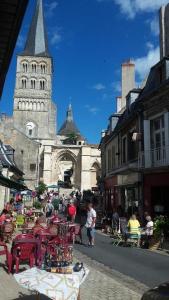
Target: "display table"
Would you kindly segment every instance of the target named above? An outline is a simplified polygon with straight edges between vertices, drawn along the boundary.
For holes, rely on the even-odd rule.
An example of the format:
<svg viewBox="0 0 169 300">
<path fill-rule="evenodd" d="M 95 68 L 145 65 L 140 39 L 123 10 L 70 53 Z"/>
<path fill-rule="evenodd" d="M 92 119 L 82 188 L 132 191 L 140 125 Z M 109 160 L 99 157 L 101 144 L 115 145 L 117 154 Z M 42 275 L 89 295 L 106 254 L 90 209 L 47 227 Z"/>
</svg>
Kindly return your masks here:
<svg viewBox="0 0 169 300">
<path fill-rule="evenodd" d="M 89 272 L 89 270 L 85 268 L 85 273 L 83 269 L 80 272 L 71 274 L 59 274 L 46 272 L 45 270 L 41 270 L 36 267 L 25 271 L 18 274 L 14 274 L 14 276 L 19 285 L 31 291 L 35 291 L 39 294 L 43 294 L 53 300 L 79 300 L 79 294 L 80 286 L 86 278 Z"/>
</svg>

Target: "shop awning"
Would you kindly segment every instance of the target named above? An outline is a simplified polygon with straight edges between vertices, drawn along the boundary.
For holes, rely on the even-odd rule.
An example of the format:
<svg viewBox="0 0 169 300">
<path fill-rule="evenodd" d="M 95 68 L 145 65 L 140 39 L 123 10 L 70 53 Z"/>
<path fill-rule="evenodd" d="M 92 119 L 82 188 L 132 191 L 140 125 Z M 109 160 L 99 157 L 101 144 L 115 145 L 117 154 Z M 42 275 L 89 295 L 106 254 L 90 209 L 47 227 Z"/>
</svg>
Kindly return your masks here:
<svg viewBox="0 0 169 300">
<path fill-rule="evenodd" d="M 5 79 L 8 69 L 12 56 L 20 29 L 25 12 L 26 9 L 28 4 L 28 0 L 0 0 L 0 46 L 1 44 L 0 51 L 0 98 L 2 94 L 2 91 Z"/>
<path fill-rule="evenodd" d="M 6 177 L 1 174 L 0 175 L 0 185 L 10 188 L 12 188 L 19 191 L 22 190 L 26 190 L 28 189 L 27 186 L 26 186 L 23 184 L 16 181 L 10 179 Z"/>
</svg>

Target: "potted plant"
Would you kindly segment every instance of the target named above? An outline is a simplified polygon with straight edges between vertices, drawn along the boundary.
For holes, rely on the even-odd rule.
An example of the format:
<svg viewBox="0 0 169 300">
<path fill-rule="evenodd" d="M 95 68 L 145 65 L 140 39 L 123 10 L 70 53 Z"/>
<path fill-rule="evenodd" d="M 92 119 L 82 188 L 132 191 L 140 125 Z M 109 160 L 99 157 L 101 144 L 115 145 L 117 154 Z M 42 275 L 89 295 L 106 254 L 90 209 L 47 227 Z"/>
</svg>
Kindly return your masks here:
<svg viewBox="0 0 169 300">
<path fill-rule="evenodd" d="M 150 243 L 149 249 L 153 250 L 157 250 L 160 246 L 162 246 L 164 239 L 165 235 L 166 237 L 169 231 L 169 219 L 167 217 L 160 215 L 162 216 L 157 217 L 154 221 L 153 232 L 154 233 Z"/>
</svg>

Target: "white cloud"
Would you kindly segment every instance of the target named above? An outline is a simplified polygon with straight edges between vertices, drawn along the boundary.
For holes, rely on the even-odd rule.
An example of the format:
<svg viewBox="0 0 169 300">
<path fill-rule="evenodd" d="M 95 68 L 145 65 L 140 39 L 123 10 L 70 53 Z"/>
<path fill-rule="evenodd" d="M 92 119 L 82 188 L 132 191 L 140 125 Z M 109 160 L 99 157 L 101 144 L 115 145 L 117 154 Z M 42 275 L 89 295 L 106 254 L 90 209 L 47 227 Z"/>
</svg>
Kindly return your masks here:
<svg viewBox="0 0 169 300">
<path fill-rule="evenodd" d="M 159 51 L 160 53 L 159 47 L 155 48 L 154 47 L 150 49 L 149 50 L 146 56 L 141 57 L 134 60 L 136 68 L 136 72 L 139 78 L 139 80 L 144 80 L 144 79 L 149 72 L 151 67 L 156 64 L 159 61 L 160 57 Z"/>
<path fill-rule="evenodd" d="M 46 11 L 45 15 L 48 17 L 51 17 L 53 14 L 55 10 L 58 5 L 58 2 L 56 1 L 51 1 L 50 3 L 46 3 L 45 8 L 46 6 Z"/>
<path fill-rule="evenodd" d="M 85 108 L 91 113 L 95 115 L 95 113 L 96 115 L 99 110 L 99 108 L 90 106 L 91 105 L 85 105 Z"/>
<path fill-rule="evenodd" d="M 50 39 L 51 45 L 54 45 L 52 46 L 59 44 L 61 42 L 62 38 L 61 33 L 60 35 L 59 31 L 55 30 L 57 31 L 53 32 L 53 34 L 51 36 L 51 41 Z"/>
<path fill-rule="evenodd" d="M 17 41 L 16 46 L 19 48 L 23 48 L 24 46 L 25 40 L 23 36 L 21 35 L 19 35 Z"/>
<path fill-rule="evenodd" d="M 121 12 L 127 15 L 129 19 L 130 18 L 134 18 L 137 13 L 140 12 L 152 12 L 158 9 L 163 5 L 167 4 L 168 2 L 168 0 L 113 0 L 116 4 L 120 6 Z"/>
<path fill-rule="evenodd" d="M 93 88 L 94 89 L 100 91 L 100 90 L 104 90 L 105 89 L 105 85 L 102 84 L 102 83 L 98 83 L 94 85 Z"/>
<path fill-rule="evenodd" d="M 116 81 L 111 84 L 111 88 L 113 89 L 113 92 L 121 93 L 121 81 Z"/>
<path fill-rule="evenodd" d="M 156 36 L 160 35 L 159 34 L 159 21 L 158 17 L 156 17 L 149 21 L 150 23 L 150 28 L 152 33 Z"/>
<path fill-rule="evenodd" d="M 147 42 L 146 45 L 147 48 L 149 49 L 153 49 L 154 47 L 154 46 L 151 42 Z"/>
</svg>

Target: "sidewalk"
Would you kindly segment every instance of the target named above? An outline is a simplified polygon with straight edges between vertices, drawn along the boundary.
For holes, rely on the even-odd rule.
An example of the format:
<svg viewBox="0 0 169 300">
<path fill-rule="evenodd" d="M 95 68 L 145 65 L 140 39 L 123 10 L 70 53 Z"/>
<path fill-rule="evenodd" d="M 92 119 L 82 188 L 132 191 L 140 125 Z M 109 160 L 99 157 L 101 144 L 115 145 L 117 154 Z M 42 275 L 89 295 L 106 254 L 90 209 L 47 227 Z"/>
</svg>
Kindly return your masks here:
<svg viewBox="0 0 169 300">
<path fill-rule="evenodd" d="M 143 292 L 147 288 L 136 284 L 132 284 L 133 288 L 129 287 L 130 284 L 124 283 L 123 278 L 117 280 L 113 278 L 111 274 L 108 274 L 108 271 L 106 271 L 106 267 L 104 267 L 95 262 L 91 261 L 88 257 L 83 255 L 77 251 L 75 251 L 75 256 L 78 261 L 83 261 L 85 265 L 89 268 L 90 272 L 86 280 L 81 287 L 81 300 L 140 300 Z M 36 296 L 29 293 L 26 289 L 22 289 L 15 281 L 14 277 L 12 275 L 8 275 L 5 271 L 1 265 L 0 270 L 0 276 L 1 280 L 0 291 L 0 300 L 36 300 Z M 41 294 L 40 300 L 47 300 L 49 299 Z"/>
<path fill-rule="evenodd" d="M 75 250 L 75 256 L 78 260 L 82 262 L 89 268 L 90 272 L 87 279 L 84 283 L 81 288 L 81 300 L 140 300 L 142 295 L 148 288 L 144 285 L 134 280 L 115 271 L 113 271 L 101 264 L 97 262 L 92 260 L 87 256 L 80 253 L 79 251 Z"/>
</svg>

